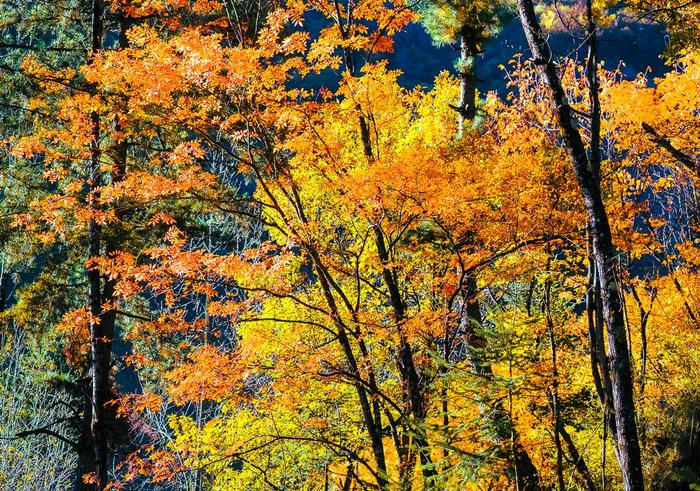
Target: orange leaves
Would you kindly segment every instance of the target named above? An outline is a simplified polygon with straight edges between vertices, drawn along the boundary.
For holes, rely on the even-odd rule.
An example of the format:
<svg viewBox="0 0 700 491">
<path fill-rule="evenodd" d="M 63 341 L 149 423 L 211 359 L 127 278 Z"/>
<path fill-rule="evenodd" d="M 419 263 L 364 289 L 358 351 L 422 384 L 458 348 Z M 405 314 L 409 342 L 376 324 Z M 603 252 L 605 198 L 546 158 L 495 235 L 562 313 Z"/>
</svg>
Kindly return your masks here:
<svg viewBox="0 0 700 491">
<path fill-rule="evenodd" d="M 216 401 L 226 397 L 230 397 L 240 385 L 243 375 L 236 365 L 234 355 L 223 353 L 212 346 L 202 346 L 189 354 L 186 361 L 168 373 L 165 378 L 169 385 L 168 393 L 176 404 L 184 404 L 188 402 L 198 402 L 206 400 Z"/>
<path fill-rule="evenodd" d="M 47 95 L 62 91 L 65 87 L 74 77 L 76 73 L 73 69 L 68 67 L 57 70 L 55 70 L 43 64 L 33 56 L 29 55 L 24 58 L 21 68 L 27 75 L 38 82 Z"/>
<path fill-rule="evenodd" d="M 343 61 L 338 49 L 350 52 L 363 52 L 367 54 L 391 52 L 393 48 L 393 35 L 416 18 L 416 13 L 401 1 L 383 2 L 376 0 L 365 0 L 349 7 L 341 3 L 323 1 L 310 1 L 305 8 L 317 10 L 330 21 L 330 25 L 324 28 L 313 42 L 307 56 L 311 69 L 317 72 L 327 67 L 337 69 Z M 294 2 L 291 6 L 290 20 L 297 21 L 304 6 L 302 2 Z"/>
<path fill-rule="evenodd" d="M 56 328 L 57 332 L 61 333 L 65 333 L 66 337 L 64 352 L 69 363 L 74 364 L 85 361 L 89 351 L 90 330 L 89 329 L 91 317 L 87 309 L 76 309 L 64 315 L 60 323 Z"/>
<path fill-rule="evenodd" d="M 179 311 L 174 313 L 164 313 L 151 321 L 145 321 L 138 324 L 131 329 L 128 337 L 135 341 L 146 339 L 156 339 L 160 338 L 164 339 L 173 338 L 177 335 L 184 335 L 201 333 L 206 325 L 204 321 L 189 321 L 184 318 L 184 314 Z"/>
<path fill-rule="evenodd" d="M 194 194 L 209 195 L 215 187 L 215 176 L 209 173 L 201 171 L 197 166 L 193 166 L 176 173 L 174 177 L 167 177 L 150 172 L 132 171 L 127 177 L 115 184 L 101 189 L 100 196 L 100 202 L 105 205 L 125 202 L 132 206 L 142 206 L 158 200 L 179 197 L 186 197 Z M 179 161 L 177 165 L 184 163 Z"/>
<path fill-rule="evenodd" d="M 163 397 L 153 392 L 148 392 L 140 394 L 128 394 L 123 396 L 119 401 L 120 405 L 117 413 L 121 416 L 129 415 L 134 416 L 145 411 L 159 412 L 163 403 Z"/>
<path fill-rule="evenodd" d="M 210 14 L 220 12 L 223 6 L 222 0 L 112 0 L 112 8 L 133 17 L 140 17 L 156 15 L 163 16 L 167 21 L 167 14 L 175 10 L 181 10 L 201 14 Z M 174 27 L 179 24 L 173 24 L 172 27 Z"/>
<path fill-rule="evenodd" d="M 685 164 L 660 144 L 660 140 L 665 140 L 669 145 L 692 159 L 700 142 L 697 129 L 700 124 L 700 117 L 694 109 L 700 105 L 700 53 L 691 50 L 682 56 L 675 70 L 651 82 L 647 74 L 640 74 L 635 81 L 623 81 L 607 86 L 601 96 L 608 116 L 604 119 L 604 128 L 615 135 L 615 141 L 621 150 L 629 152 L 624 161 L 627 165 L 638 165 L 648 170 L 653 166 L 658 165 L 675 170 L 687 179 L 697 182 L 698 176 L 696 171 Z"/>
<path fill-rule="evenodd" d="M 124 462 L 120 463 L 119 468 L 123 473 L 123 479 L 114 483 L 115 490 L 128 489 L 128 483 L 136 479 L 140 479 L 147 478 L 156 483 L 167 481 L 173 478 L 176 473 L 183 470 L 175 455 L 169 451 L 163 450 L 155 450 L 151 447 L 143 450 L 151 450 L 146 457 L 137 452 L 130 454 Z"/>
</svg>

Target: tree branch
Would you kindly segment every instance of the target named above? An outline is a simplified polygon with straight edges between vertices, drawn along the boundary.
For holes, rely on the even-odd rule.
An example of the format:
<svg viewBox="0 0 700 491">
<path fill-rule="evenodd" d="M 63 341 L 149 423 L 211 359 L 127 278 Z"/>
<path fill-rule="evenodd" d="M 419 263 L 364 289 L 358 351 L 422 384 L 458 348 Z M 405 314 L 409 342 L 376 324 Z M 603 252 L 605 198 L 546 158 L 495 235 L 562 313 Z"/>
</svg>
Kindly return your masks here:
<svg viewBox="0 0 700 491">
<path fill-rule="evenodd" d="M 700 177 L 700 169 L 693 158 L 674 147 L 669 139 L 662 136 L 647 123 L 643 122 L 642 127 L 651 137 L 651 141 L 667 151 L 678 161 L 684 165 L 697 176 Z"/>
</svg>

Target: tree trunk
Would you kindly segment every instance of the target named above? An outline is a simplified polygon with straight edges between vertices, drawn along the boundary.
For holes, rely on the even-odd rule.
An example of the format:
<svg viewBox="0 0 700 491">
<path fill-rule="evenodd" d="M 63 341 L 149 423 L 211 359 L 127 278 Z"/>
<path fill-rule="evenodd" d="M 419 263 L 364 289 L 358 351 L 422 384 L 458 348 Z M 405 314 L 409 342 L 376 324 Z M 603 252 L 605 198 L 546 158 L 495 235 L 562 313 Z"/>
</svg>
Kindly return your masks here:
<svg viewBox="0 0 700 491">
<path fill-rule="evenodd" d="M 495 444 L 502 445 L 508 442 L 512 444 L 513 467 L 515 472 L 516 486 L 519 491 L 537 491 L 541 489 L 539 474 L 527 451 L 520 443 L 518 433 L 515 429 L 511 416 L 501 402 L 497 402 L 491 410 L 489 416 L 496 430 L 492 437 Z M 462 320 L 460 330 L 467 346 L 466 355 L 468 361 L 473 370 L 488 381 L 492 380 L 493 374 L 491 366 L 483 360 L 480 352 L 486 345 L 486 340 L 476 329 L 482 324 L 481 309 L 479 305 L 476 279 L 473 273 L 469 273 L 466 280 Z"/>
<path fill-rule="evenodd" d="M 476 115 L 476 103 L 477 61 L 478 49 L 475 29 L 466 24 L 460 31 L 460 55 L 459 68 L 460 94 L 457 109 L 459 118 L 458 123 L 458 138 L 461 138 L 466 123 L 474 119 Z"/>
<path fill-rule="evenodd" d="M 0 314 L 6 310 L 7 302 L 8 288 L 9 276 L 5 270 L 5 265 L 4 261 L 0 263 Z"/>
<path fill-rule="evenodd" d="M 106 405 L 112 398 L 110 377 L 112 328 L 113 322 L 104 318 L 103 306 L 102 278 L 98 266 L 89 263 L 88 268 L 89 310 L 90 314 L 90 336 L 91 348 L 90 352 L 91 392 L 90 442 L 93 460 L 93 473 L 97 481 L 95 488 L 99 490 L 104 489 L 108 481 L 109 452 L 108 437 L 109 426 Z M 92 139 L 90 146 L 89 179 L 90 185 L 88 203 L 93 212 L 98 209 L 99 188 L 102 184 L 101 179 L 100 160 L 101 156 L 100 141 L 101 136 L 100 119 L 98 113 L 91 113 Z M 104 5 L 101 0 L 92 0 L 92 56 L 102 49 Z M 100 257 L 102 242 L 102 226 L 92 217 L 89 222 L 88 241 L 88 256 L 89 262 Z"/>
<path fill-rule="evenodd" d="M 580 454 L 570 435 L 563 425 L 560 428 L 560 432 L 563 439 L 566 444 L 570 459 L 580 476 L 583 480 L 588 491 L 594 491 L 597 489 L 590 473 L 590 471 L 584 459 Z"/>
<path fill-rule="evenodd" d="M 604 318 L 607 325 L 608 349 L 613 401 L 617 426 L 618 458 L 626 491 L 644 490 L 641 458 L 635 416 L 632 376 L 622 308 L 621 294 L 614 271 L 614 252 L 609 222 L 601 193 L 598 174 L 589 160 L 580 134 L 576 126 L 571 108 L 568 104 L 548 42 L 537 20 L 532 0 L 518 0 L 518 13 L 535 63 L 543 68 L 544 79 L 550 90 L 559 124 L 568 151 L 572 160 L 574 173 L 578 181 L 588 218 L 592 241 L 592 250 L 597 272 Z"/>
<path fill-rule="evenodd" d="M 562 426 L 561 417 L 559 395 L 559 379 L 557 360 L 556 339 L 554 329 L 554 323 L 551 310 L 551 292 L 552 284 L 551 280 L 546 280 L 544 287 L 544 307 L 551 353 L 552 369 L 551 406 L 554 422 L 554 428 L 553 435 L 556 451 L 556 465 L 558 486 L 560 491 L 565 491 L 565 486 L 563 470 L 563 451 L 561 441 Z"/>
<path fill-rule="evenodd" d="M 377 400 L 372 396 L 372 404 L 365 384 L 361 382 L 362 374 L 351 346 L 347 327 L 340 316 L 336 302 L 333 296 L 326 272 L 318 255 L 315 250 L 309 247 L 308 251 L 314 264 L 328 306 L 331 312 L 331 316 L 337 329 L 338 340 L 344 352 L 345 357 L 351 371 L 352 376 L 358 379 L 355 387 L 360 403 L 363 420 L 371 442 L 373 456 L 377 470 L 376 480 L 379 489 L 384 490 L 388 488 L 387 470 L 383 440 L 381 417 Z M 372 374 L 370 377 L 369 388 L 376 391 L 376 383 Z"/>
<path fill-rule="evenodd" d="M 424 389 L 414 363 L 412 347 L 403 333 L 402 323 L 405 319 L 405 311 L 402 298 L 397 284 L 394 270 L 389 266 L 390 260 L 383 234 L 379 226 L 374 225 L 375 240 L 380 260 L 382 264 L 384 281 L 389 291 L 390 300 L 394 314 L 399 334 L 398 365 L 402 383 L 409 409 L 414 419 L 415 429 L 414 440 L 421 464 L 421 469 L 428 486 L 432 478 L 437 475 L 430 456 L 430 447 L 425 434 L 425 429 L 421 427 L 427 413 L 427 406 Z"/>
</svg>

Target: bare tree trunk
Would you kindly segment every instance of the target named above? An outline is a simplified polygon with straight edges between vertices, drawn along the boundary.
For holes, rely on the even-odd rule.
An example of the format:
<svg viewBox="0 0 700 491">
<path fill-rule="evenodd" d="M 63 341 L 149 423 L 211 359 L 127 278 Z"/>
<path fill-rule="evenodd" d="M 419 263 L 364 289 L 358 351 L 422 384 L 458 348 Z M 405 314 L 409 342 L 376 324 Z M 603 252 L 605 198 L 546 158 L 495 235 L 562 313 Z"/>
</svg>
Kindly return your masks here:
<svg viewBox="0 0 700 491">
<path fill-rule="evenodd" d="M 536 65 L 542 66 L 545 81 L 550 90 L 558 122 L 568 151 L 572 160 L 574 173 L 577 178 L 588 217 L 592 241 L 592 251 L 597 271 L 604 317 L 607 325 L 609 360 L 612 387 L 613 403 L 617 428 L 618 459 L 622 473 L 625 489 L 629 491 L 644 490 L 644 485 L 634 405 L 632 375 L 622 307 L 621 293 L 614 270 L 615 261 L 610 227 L 600 188 L 599 176 L 588 157 L 580 134 L 575 124 L 573 113 L 569 105 L 547 40 L 538 22 L 532 0 L 518 0 L 518 13 Z"/>
</svg>

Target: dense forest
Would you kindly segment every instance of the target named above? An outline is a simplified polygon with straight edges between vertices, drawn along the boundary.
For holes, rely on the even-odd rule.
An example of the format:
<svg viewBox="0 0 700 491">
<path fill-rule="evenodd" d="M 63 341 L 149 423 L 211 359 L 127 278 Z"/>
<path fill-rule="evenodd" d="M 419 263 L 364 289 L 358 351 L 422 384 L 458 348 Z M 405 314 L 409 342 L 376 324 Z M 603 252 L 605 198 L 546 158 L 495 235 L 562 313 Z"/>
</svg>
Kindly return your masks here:
<svg viewBox="0 0 700 491">
<path fill-rule="evenodd" d="M 0 491 L 469 490 L 699 490 L 700 477 L 700 1 L 692 0 L 0 0 Z"/>
</svg>

